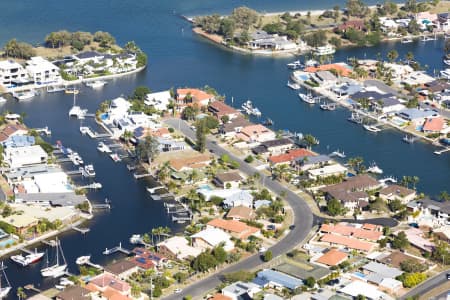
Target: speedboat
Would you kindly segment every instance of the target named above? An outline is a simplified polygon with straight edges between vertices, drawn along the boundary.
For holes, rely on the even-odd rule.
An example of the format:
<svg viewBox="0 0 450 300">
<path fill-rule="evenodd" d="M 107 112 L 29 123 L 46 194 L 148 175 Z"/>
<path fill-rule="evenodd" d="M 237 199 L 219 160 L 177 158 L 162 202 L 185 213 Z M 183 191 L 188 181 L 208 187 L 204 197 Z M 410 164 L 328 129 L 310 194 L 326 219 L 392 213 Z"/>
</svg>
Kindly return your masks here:
<svg viewBox="0 0 450 300">
<path fill-rule="evenodd" d="M 111 153 L 113 154 L 110 154 L 111 159 L 115 162 L 120 162 L 121 160 L 120 156 L 116 153 Z"/>
<path fill-rule="evenodd" d="M 74 88 L 70 89 L 65 89 L 65 93 L 68 94 L 75 94 L 75 95 L 79 94 L 79 90 Z"/>
<path fill-rule="evenodd" d="M 89 165 L 85 165 L 84 170 L 85 173 L 87 177 L 95 177 L 96 173 L 95 174 L 94 166 L 91 164 L 87 164 Z"/>
<path fill-rule="evenodd" d="M 110 148 L 105 144 L 103 142 L 99 142 L 97 148 L 97 150 L 103 153 L 110 153 L 112 152 Z"/>
<path fill-rule="evenodd" d="M 308 59 L 305 63 L 305 66 L 308 67 L 314 67 L 319 65 L 319 62 L 315 60 L 311 59 L 309 61 Z"/>
<path fill-rule="evenodd" d="M 373 173 L 376 174 L 383 174 L 383 170 L 380 168 L 374 163 L 373 162 L 367 170 L 367 172 Z"/>
<path fill-rule="evenodd" d="M 84 164 L 84 162 L 80 156 L 77 152 L 73 152 L 68 155 L 69 160 L 70 158 L 72 162 L 75 166 L 82 165 Z"/>
<path fill-rule="evenodd" d="M 365 124 L 367 125 L 363 125 L 364 129 L 368 130 L 367 131 L 373 132 L 377 133 L 375 132 L 380 132 L 381 130 L 381 129 L 373 125 L 369 125 Z"/>
<path fill-rule="evenodd" d="M 450 79 L 450 68 L 446 68 L 445 70 L 441 70 L 440 73 L 441 77 L 442 77 L 446 79 Z"/>
<path fill-rule="evenodd" d="M 43 257 L 45 253 L 43 252 L 34 252 L 36 253 L 32 253 L 25 256 L 21 255 L 22 254 L 11 256 L 11 260 L 24 267 L 29 265 L 38 261 Z"/>
<path fill-rule="evenodd" d="M 288 81 L 287 86 L 292 89 L 295 90 L 297 90 L 301 88 L 299 84 L 297 83 L 292 82 Z"/>
<path fill-rule="evenodd" d="M 87 256 L 81 256 L 76 259 L 76 264 L 79 265 L 83 265 L 90 261 L 91 256 L 89 255 L 85 255 Z"/>
<path fill-rule="evenodd" d="M 325 104 L 321 104 L 320 107 L 323 111 L 324 110 L 332 111 L 336 109 L 336 105 L 333 103 L 323 103 Z"/>
<path fill-rule="evenodd" d="M 131 244 L 137 244 L 141 243 L 142 239 L 142 236 L 139 234 L 133 234 L 130 238 L 129 240 Z"/>
<path fill-rule="evenodd" d="M 241 105 L 243 106 L 241 106 L 245 113 L 250 114 L 251 114 L 251 113 L 253 109 L 253 105 L 251 101 L 252 100 L 248 100 Z"/>
<path fill-rule="evenodd" d="M 287 67 L 294 70 L 301 68 L 303 66 L 301 62 L 298 60 L 291 63 L 289 63 L 288 62 Z"/>
<path fill-rule="evenodd" d="M 92 82 L 88 82 L 87 81 L 86 86 L 96 89 L 94 88 L 100 88 L 107 84 L 107 82 L 105 81 L 97 80 Z"/>
<path fill-rule="evenodd" d="M 309 104 L 315 104 L 315 99 L 311 96 L 313 95 L 308 94 L 308 95 L 303 93 L 299 93 L 298 95 L 302 101 L 303 101 Z"/>
<path fill-rule="evenodd" d="M 445 59 L 444 58 L 443 63 L 450 66 L 450 59 Z"/>
</svg>

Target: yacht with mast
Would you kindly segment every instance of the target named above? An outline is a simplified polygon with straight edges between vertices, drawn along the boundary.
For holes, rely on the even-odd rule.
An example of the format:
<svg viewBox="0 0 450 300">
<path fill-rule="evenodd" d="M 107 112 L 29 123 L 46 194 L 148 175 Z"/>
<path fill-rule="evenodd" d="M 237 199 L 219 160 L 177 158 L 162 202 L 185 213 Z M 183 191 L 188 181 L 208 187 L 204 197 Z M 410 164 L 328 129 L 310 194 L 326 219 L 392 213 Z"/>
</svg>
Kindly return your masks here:
<svg viewBox="0 0 450 300">
<path fill-rule="evenodd" d="M 41 269 L 41 275 L 44 277 L 51 277 L 56 278 L 61 276 L 64 275 L 67 270 L 67 263 L 63 253 L 60 241 L 57 238 L 56 243 L 56 263 L 53 265 L 49 266 L 48 263 L 48 259 L 47 262 L 47 267 L 43 269 Z M 62 259 L 62 261 L 60 261 L 60 255 Z"/>
<path fill-rule="evenodd" d="M 2 274 L 5 279 L 6 285 L 7 286 L 2 286 L 1 280 L 1 276 L 0 279 L 0 299 L 2 299 L 6 297 L 9 293 L 12 288 L 10 284 L 5 271 L 6 267 L 4 266 L 3 261 L 1 264 Z"/>
</svg>

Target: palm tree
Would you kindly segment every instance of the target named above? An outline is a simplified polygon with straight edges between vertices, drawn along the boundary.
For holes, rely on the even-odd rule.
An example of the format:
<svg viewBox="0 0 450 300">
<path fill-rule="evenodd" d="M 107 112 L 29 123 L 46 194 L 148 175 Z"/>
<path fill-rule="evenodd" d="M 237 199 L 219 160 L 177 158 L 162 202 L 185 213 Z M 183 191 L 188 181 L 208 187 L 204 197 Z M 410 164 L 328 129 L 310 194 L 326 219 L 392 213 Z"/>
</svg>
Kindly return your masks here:
<svg viewBox="0 0 450 300">
<path fill-rule="evenodd" d="M 24 291 L 23 287 L 19 287 L 17 288 L 17 292 L 16 294 L 19 300 L 24 299 L 26 299 L 27 296 L 25 292 Z"/>
<path fill-rule="evenodd" d="M 387 55 L 387 57 L 389 61 L 390 62 L 392 63 L 394 61 L 398 58 L 398 52 L 394 49 L 390 51 L 389 51 Z"/>
<path fill-rule="evenodd" d="M 441 191 L 441 193 L 439 195 L 439 199 L 441 199 L 443 201 L 450 201 L 450 194 L 446 191 Z"/>
<path fill-rule="evenodd" d="M 405 58 L 406 59 L 408 66 L 410 63 L 414 58 L 414 54 L 410 51 L 406 53 Z"/>
<path fill-rule="evenodd" d="M 357 173 L 361 173 L 362 172 L 364 168 L 363 167 L 363 163 L 364 161 L 362 157 L 353 157 L 355 158 L 351 158 L 347 161 L 348 165 L 352 167 Z"/>
<path fill-rule="evenodd" d="M 170 174 L 170 163 L 171 162 L 167 161 L 160 166 L 157 177 L 158 177 L 158 180 L 164 182 L 166 181 Z"/>
<path fill-rule="evenodd" d="M 128 144 L 131 138 L 133 138 L 134 135 L 133 132 L 127 130 L 126 129 L 122 135 L 122 137 L 127 144 Z"/>
<path fill-rule="evenodd" d="M 310 134 L 306 134 L 303 138 L 303 140 L 306 145 L 308 149 L 311 149 L 312 146 L 318 144 L 318 142 L 316 138 L 312 135 Z"/>
</svg>

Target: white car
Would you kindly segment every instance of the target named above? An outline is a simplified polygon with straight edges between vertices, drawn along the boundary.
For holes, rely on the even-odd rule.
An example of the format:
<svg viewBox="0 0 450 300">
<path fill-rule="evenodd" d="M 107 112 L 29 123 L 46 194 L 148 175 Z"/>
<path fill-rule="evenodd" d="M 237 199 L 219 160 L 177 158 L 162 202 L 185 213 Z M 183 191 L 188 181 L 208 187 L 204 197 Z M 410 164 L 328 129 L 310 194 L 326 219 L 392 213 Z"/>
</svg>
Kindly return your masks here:
<svg viewBox="0 0 450 300">
<path fill-rule="evenodd" d="M 264 253 L 268 250 L 264 247 L 260 247 L 259 249 L 259 253 Z"/>
<path fill-rule="evenodd" d="M 178 294 L 182 292 L 182 290 L 178 288 L 173 291 L 175 292 L 173 293 Z"/>
</svg>

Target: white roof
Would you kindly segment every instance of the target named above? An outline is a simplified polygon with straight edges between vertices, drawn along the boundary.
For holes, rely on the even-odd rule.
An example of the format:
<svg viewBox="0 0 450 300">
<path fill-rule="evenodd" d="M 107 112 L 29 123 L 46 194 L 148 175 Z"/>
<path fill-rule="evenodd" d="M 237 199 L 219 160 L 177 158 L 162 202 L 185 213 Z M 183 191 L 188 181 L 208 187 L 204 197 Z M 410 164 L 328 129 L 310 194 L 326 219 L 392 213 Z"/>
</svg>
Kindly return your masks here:
<svg viewBox="0 0 450 300">
<path fill-rule="evenodd" d="M 326 166 L 318 169 L 314 169 L 307 171 L 313 176 L 325 176 L 329 174 L 342 173 L 343 173 L 347 171 L 347 168 L 339 164 L 333 164 L 335 165 Z"/>
<path fill-rule="evenodd" d="M 44 70 L 59 70 L 59 67 L 58 67 L 52 63 L 45 59 L 39 56 L 35 57 L 33 57 L 25 63 L 27 63 L 26 69 L 34 73 L 35 72 L 40 72 Z"/>
<path fill-rule="evenodd" d="M 157 244 L 157 246 L 164 246 L 171 252 L 176 255 L 178 259 L 184 259 L 190 257 L 196 257 L 203 251 L 200 249 L 195 248 L 191 246 L 190 246 L 186 238 L 179 236 L 175 236 Z"/>
<path fill-rule="evenodd" d="M 147 94 L 146 97 L 147 100 L 154 100 L 159 102 L 168 101 L 171 99 L 171 95 L 169 90 L 165 90 L 167 91 L 164 91 L 152 93 Z"/>
<path fill-rule="evenodd" d="M 21 65 L 13 60 L 2 60 L 4 61 L 0 61 L 0 69 L 9 69 L 18 68 L 22 68 L 22 65 Z"/>
<path fill-rule="evenodd" d="M 374 286 L 361 281 L 354 281 L 343 288 L 339 291 L 341 292 L 351 296 L 355 297 L 359 295 L 363 295 L 369 299 L 376 299 L 393 300 L 394 298 L 380 291 Z"/>
<path fill-rule="evenodd" d="M 68 181 L 68 177 L 66 173 L 62 172 L 53 172 L 40 174 L 36 174 L 34 177 L 35 182 L 39 189 L 39 192 L 44 193 L 60 193 L 71 192 L 74 190 L 70 186 Z"/>
<path fill-rule="evenodd" d="M 224 249 L 228 251 L 234 248 L 234 244 L 231 240 L 231 236 L 222 230 L 217 228 L 208 228 L 206 229 L 201 231 L 191 236 L 193 238 L 199 238 L 203 240 L 211 246 L 214 247 L 218 246 L 222 243 L 225 243 Z"/>
<path fill-rule="evenodd" d="M 395 279 L 391 278 L 384 278 L 380 284 L 378 284 L 382 287 L 387 288 L 392 290 L 396 289 L 400 287 L 402 287 L 402 282 L 399 281 Z"/>
</svg>

